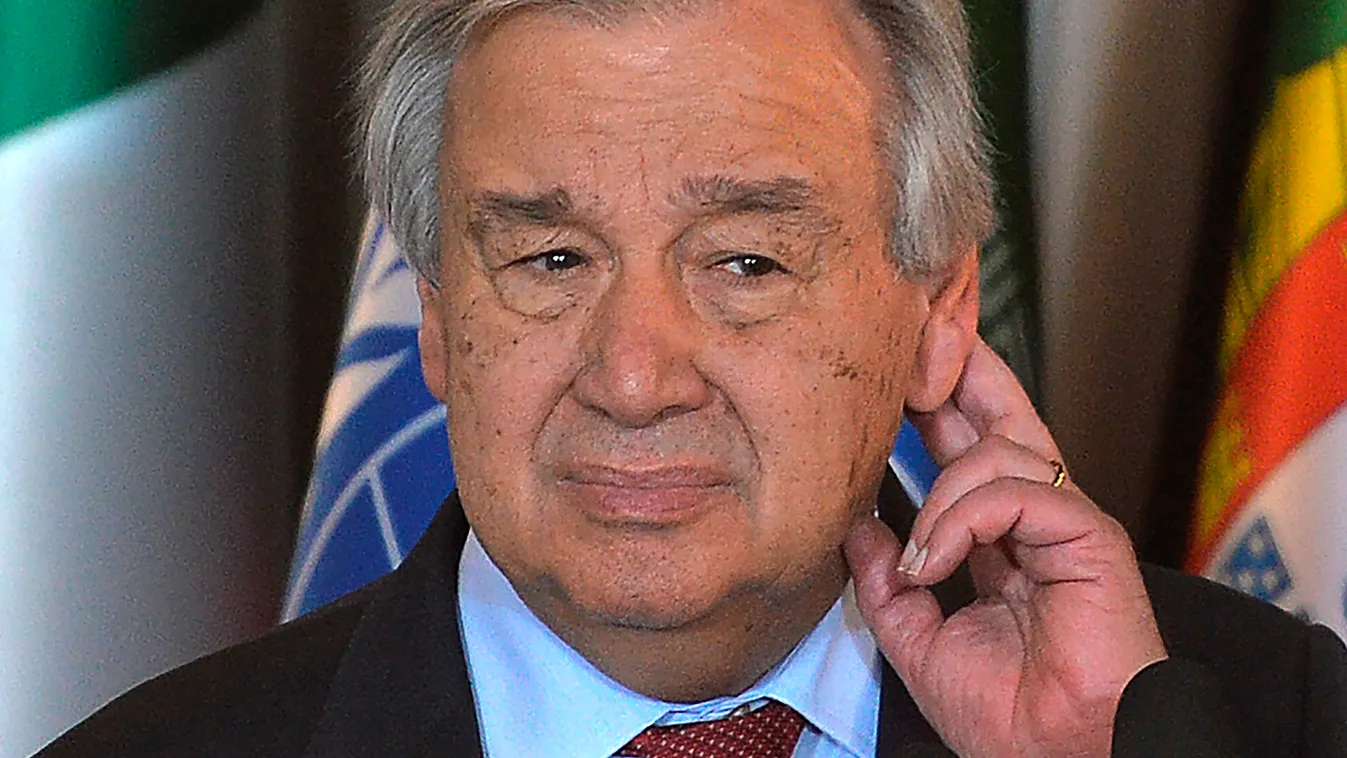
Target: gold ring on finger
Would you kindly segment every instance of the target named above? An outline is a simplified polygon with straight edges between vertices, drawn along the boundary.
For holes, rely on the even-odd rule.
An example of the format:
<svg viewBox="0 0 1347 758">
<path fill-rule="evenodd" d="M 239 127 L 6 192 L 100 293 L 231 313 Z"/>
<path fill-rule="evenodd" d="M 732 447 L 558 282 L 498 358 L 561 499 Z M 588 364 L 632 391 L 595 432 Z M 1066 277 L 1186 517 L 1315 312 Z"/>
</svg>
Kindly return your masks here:
<svg viewBox="0 0 1347 758">
<path fill-rule="evenodd" d="M 1051 488 L 1061 488 L 1067 479 L 1067 473 L 1065 467 L 1062 462 L 1055 460 L 1048 461 L 1053 467 L 1055 474 L 1050 484 Z"/>
</svg>

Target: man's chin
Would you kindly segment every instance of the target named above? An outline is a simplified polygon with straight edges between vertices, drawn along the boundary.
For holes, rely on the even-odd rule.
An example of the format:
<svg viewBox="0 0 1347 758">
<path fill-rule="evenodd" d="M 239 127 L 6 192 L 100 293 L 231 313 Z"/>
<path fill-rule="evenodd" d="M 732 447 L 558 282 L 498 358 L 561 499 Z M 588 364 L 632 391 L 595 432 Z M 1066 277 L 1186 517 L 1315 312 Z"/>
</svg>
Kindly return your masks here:
<svg viewBox="0 0 1347 758">
<path fill-rule="evenodd" d="M 632 631 L 653 632 L 670 632 L 685 628 L 701 619 L 705 615 L 682 611 L 642 609 L 638 610 L 596 611 L 588 614 L 591 619 L 610 627 Z"/>
<path fill-rule="evenodd" d="M 698 587 L 699 592 L 680 592 L 667 586 L 653 587 L 631 587 L 615 583 L 601 588 L 587 588 L 596 591 L 591 593 L 579 588 L 566 594 L 565 602 L 589 622 L 616 630 L 648 632 L 670 632 L 694 628 L 716 616 L 718 611 L 722 611 L 732 602 L 722 593 L 706 592 L 707 587 Z"/>
</svg>

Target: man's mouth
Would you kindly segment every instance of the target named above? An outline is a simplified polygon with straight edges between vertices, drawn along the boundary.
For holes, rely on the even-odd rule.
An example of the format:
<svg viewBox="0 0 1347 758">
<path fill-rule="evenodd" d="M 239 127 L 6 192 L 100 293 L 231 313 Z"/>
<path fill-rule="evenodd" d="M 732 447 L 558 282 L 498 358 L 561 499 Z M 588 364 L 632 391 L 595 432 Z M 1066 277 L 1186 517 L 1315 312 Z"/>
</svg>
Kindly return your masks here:
<svg viewBox="0 0 1347 758">
<path fill-rule="evenodd" d="M 603 524 L 654 527 L 672 526 L 695 519 L 713 503 L 732 493 L 733 478 L 723 466 L 661 463 L 649 466 L 585 464 L 567 466 L 559 478 L 560 483 L 575 496 L 575 504 L 589 517 Z"/>
</svg>

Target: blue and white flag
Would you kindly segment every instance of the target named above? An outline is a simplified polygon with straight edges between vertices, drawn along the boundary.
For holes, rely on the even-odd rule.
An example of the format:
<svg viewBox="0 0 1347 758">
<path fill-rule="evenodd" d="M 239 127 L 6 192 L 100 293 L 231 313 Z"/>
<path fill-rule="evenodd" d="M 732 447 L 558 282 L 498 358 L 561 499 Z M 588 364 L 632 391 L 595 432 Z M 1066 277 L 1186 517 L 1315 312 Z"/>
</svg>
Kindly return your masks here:
<svg viewBox="0 0 1347 758">
<path fill-rule="evenodd" d="M 357 589 L 395 568 L 428 525 L 454 482 L 447 440 L 445 409 L 423 384 L 417 336 L 421 313 L 415 290 L 415 274 L 381 224 L 368 222 L 348 307 L 347 323 L 318 436 L 314 469 L 307 494 L 282 617 L 288 621 Z"/>
<path fill-rule="evenodd" d="M 365 585 L 396 567 L 430 522 L 454 481 L 447 440 L 445 408 L 429 393 L 422 378 L 417 333 L 420 317 L 414 274 L 381 223 L 368 224 L 350 300 L 347 325 L 318 438 L 316 460 L 306 501 L 283 614 L 288 621 Z M 905 423 L 889 462 L 912 501 L 921 503 L 940 469 L 929 458 L 914 428 Z"/>
</svg>

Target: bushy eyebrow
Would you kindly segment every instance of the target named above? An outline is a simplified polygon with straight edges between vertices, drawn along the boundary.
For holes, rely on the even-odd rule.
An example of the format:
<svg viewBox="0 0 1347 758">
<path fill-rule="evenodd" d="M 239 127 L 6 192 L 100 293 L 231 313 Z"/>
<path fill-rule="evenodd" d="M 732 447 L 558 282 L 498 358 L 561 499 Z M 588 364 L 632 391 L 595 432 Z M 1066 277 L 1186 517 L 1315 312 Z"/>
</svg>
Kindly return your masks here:
<svg viewBox="0 0 1347 758">
<path fill-rule="evenodd" d="M 522 195 L 506 192 L 486 192 L 469 202 L 469 226 L 476 231 L 504 226 L 522 225 L 537 226 L 555 226 L 571 217 L 573 205 L 570 196 L 564 189 L 556 188 L 539 195 Z"/>
<path fill-rule="evenodd" d="M 775 215 L 806 213 L 824 219 L 829 217 L 815 201 L 815 191 L 809 182 L 798 177 L 782 176 L 764 180 L 750 180 L 720 175 L 688 177 L 669 199 L 672 204 L 701 216 L 758 214 Z M 470 228 L 479 234 L 486 230 L 514 226 L 558 226 L 574 218 L 574 207 L 570 196 L 564 188 L 555 188 L 541 194 L 527 195 L 498 191 L 483 192 L 469 202 L 468 216 Z"/>
<path fill-rule="evenodd" d="M 720 175 L 702 177 L 689 177 L 670 200 L 679 207 L 687 207 L 701 215 L 777 214 L 794 213 L 809 210 L 821 212 L 814 204 L 814 190 L 806 180 L 796 177 L 783 176 L 765 180 L 748 180 Z"/>
</svg>

